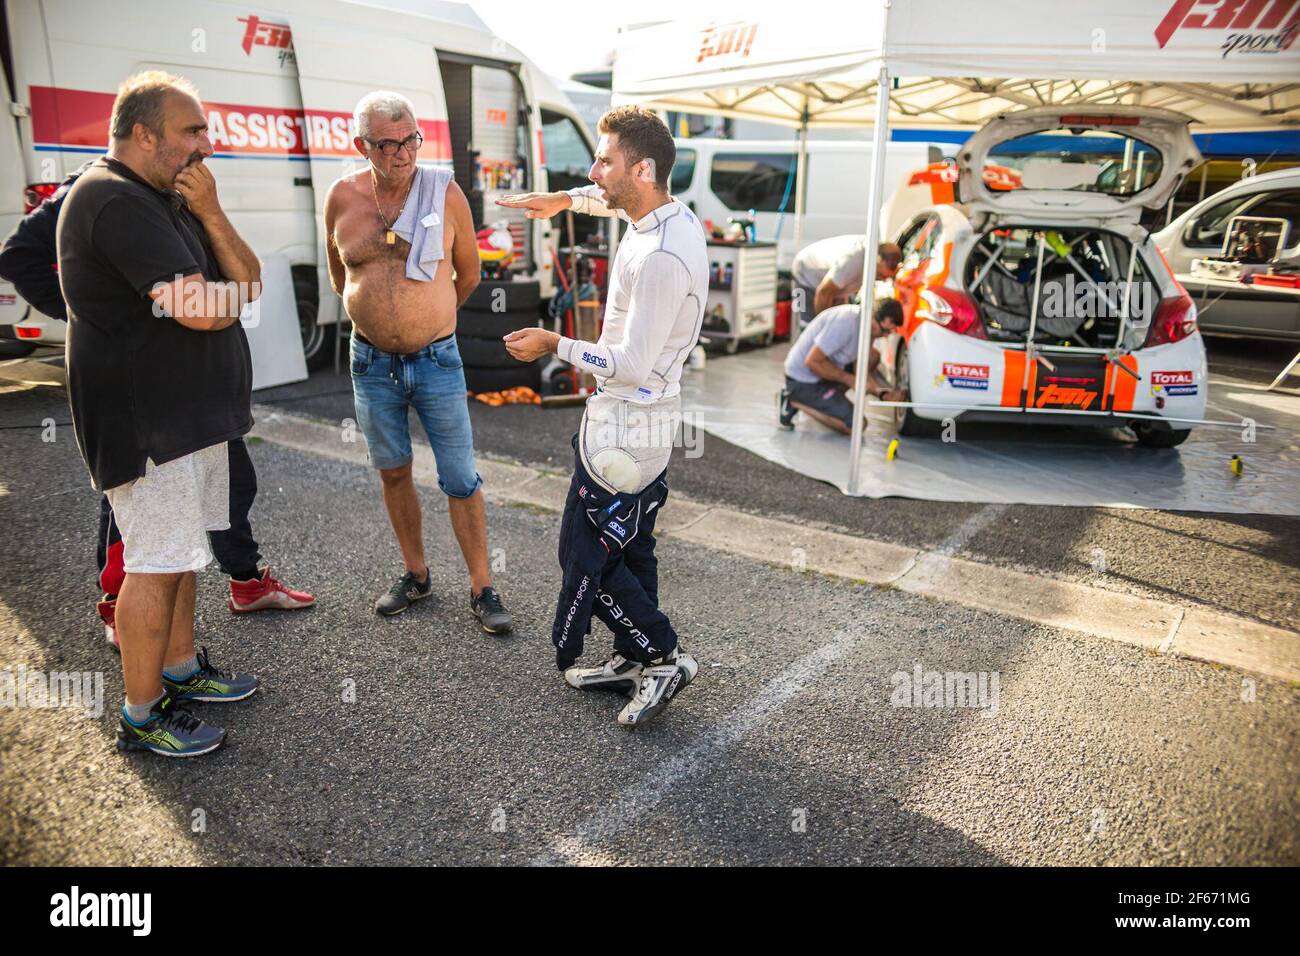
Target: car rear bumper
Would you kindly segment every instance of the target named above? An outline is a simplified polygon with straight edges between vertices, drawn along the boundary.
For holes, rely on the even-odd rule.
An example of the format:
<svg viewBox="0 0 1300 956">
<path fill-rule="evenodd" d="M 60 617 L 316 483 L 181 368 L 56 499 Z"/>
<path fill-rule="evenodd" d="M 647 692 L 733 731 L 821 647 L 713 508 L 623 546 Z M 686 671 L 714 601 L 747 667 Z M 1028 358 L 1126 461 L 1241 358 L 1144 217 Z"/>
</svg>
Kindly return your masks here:
<svg viewBox="0 0 1300 956">
<path fill-rule="evenodd" d="M 913 332 L 908 351 L 911 397 L 916 415 L 937 421 L 946 418 L 1022 415 L 1024 420 L 1075 424 L 1114 423 L 1127 413 L 1182 419 L 1204 419 L 1208 384 L 1205 346 L 1198 332 L 1177 343 L 1140 349 L 1118 359 L 1127 372 L 1098 354 L 1067 351 L 1040 354 L 1056 368 L 1027 360 L 1025 351 L 954 333 L 928 320 Z"/>
</svg>

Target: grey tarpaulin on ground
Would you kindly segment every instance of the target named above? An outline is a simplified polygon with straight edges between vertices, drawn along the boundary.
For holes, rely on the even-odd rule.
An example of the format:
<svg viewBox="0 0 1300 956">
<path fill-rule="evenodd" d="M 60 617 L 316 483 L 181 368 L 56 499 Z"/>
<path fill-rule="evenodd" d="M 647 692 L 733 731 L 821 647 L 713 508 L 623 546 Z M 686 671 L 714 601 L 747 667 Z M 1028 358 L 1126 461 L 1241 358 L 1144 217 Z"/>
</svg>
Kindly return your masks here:
<svg viewBox="0 0 1300 956">
<path fill-rule="evenodd" d="M 1244 443 L 1239 429 L 1200 427 L 1177 449 L 1155 450 L 1136 446 L 1115 430 L 1020 424 L 956 423 L 956 442 L 905 437 L 895 460 L 886 460 L 887 442 L 897 436 L 888 410 L 874 410 L 862 444 L 862 495 L 875 498 L 894 496 L 947 501 L 1160 509 L 1247 514 L 1300 515 L 1300 398 L 1211 377 L 1209 392 L 1210 412 L 1218 419 L 1249 417 L 1278 430 L 1257 429 L 1254 444 Z M 793 432 L 777 427 L 775 397 L 784 382 L 782 366 L 788 347 L 783 346 L 718 358 L 683 378 L 683 413 L 702 430 L 807 476 L 831 483 L 847 494 L 849 439 L 799 415 Z M 1228 463 L 1235 453 L 1247 461 L 1242 476 L 1233 475 Z"/>
</svg>

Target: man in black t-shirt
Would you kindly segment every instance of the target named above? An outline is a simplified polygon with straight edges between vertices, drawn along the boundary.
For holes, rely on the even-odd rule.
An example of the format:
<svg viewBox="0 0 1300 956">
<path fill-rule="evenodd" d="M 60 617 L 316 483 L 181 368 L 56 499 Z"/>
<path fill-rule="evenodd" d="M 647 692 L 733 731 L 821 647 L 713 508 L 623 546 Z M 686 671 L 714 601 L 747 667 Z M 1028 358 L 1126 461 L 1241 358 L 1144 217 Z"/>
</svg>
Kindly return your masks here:
<svg viewBox="0 0 1300 956">
<path fill-rule="evenodd" d="M 167 73 L 149 72 L 127 79 L 114 102 L 108 154 L 94 162 L 67 194 L 59 220 L 57 238 L 61 286 L 69 317 L 67 348 L 68 390 L 77 442 L 95 485 L 108 496 L 123 538 L 125 577 L 115 611 L 126 693 L 117 746 L 181 757 L 207 753 L 223 743 L 225 732 L 199 720 L 179 705 L 183 702 L 237 700 L 256 692 L 256 678 L 219 671 L 193 644 L 195 571 L 212 561 L 207 532 L 229 527 L 228 443 L 251 428 L 251 358 L 239 318 L 242 308 L 260 294 L 260 263 L 226 218 L 204 159 L 212 154 L 203 110 L 192 85 Z"/>
<path fill-rule="evenodd" d="M 241 614 L 267 610 L 289 610 L 309 607 L 316 601 L 310 593 L 286 587 L 264 563 L 248 517 L 257 493 L 257 475 L 243 438 L 227 442 L 230 480 L 230 528 L 209 533 L 211 548 L 222 571 L 230 578 L 228 606 L 232 614 Z M 0 248 L 0 277 L 11 282 L 22 298 L 47 316 L 67 321 L 67 309 L 61 292 L 57 267 L 56 228 L 64 199 L 77 179 L 94 164 L 92 160 L 74 171 L 49 198 L 22 219 Z M 102 496 L 96 550 L 97 578 L 102 594 L 97 606 L 107 640 L 116 650 L 119 646 L 115 628 L 116 597 L 123 581 L 123 545 L 106 496 Z"/>
</svg>

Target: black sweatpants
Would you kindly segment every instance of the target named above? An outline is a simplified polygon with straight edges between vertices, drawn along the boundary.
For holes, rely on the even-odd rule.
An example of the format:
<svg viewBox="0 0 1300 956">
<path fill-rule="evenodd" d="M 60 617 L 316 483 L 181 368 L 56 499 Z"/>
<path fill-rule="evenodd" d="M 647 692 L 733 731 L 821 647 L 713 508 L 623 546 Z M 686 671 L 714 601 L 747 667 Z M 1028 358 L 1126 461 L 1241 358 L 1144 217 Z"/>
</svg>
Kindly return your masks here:
<svg viewBox="0 0 1300 956">
<path fill-rule="evenodd" d="M 208 533 L 212 550 L 222 570 L 228 576 L 245 578 L 255 576 L 261 556 L 252 532 L 249 514 L 257 493 L 257 478 L 245 441 L 241 438 L 228 441 L 230 509 L 229 513 L 230 529 Z M 107 497 L 102 495 L 100 507 L 100 524 L 97 545 L 97 567 L 101 575 L 106 565 L 109 547 L 121 540 Z"/>
<path fill-rule="evenodd" d="M 668 619 L 658 607 L 658 583 L 653 528 L 659 511 L 667 497 L 666 470 L 640 494 L 611 495 L 589 477 L 575 452 L 575 468 L 562 518 L 558 557 L 564 573 L 552 632 L 560 670 L 570 667 L 582 653 L 593 615 L 603 621 L 614 634 L 614 650 L 626 658 L 646 664 L 676 649 L 678 638 Z"/>
</svg>

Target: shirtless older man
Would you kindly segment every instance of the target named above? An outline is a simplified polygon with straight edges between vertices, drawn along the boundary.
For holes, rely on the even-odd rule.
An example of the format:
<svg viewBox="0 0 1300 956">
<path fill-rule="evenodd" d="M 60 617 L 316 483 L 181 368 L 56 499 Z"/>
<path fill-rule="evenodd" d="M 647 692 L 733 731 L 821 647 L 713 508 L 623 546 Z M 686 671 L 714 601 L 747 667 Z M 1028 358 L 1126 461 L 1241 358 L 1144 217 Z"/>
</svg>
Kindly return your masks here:
<svg viewBox="0 0 1300 956">
<path fill-rule="evenodd" d="M 480 268 L 472 218 L 467 200 L 447 169 L 417 167 L 417 154 L 423 140 L 411 102 L 399 94 L 383 91 L 367 94 L 356 106 L 354 146 L 370 166 L 333 183 L 324 207 L 330 280 L 354 325 L 351 347 L 351 371 L 358 422 L 366 438 L 371 464 L 379 470 L 385 505 L 402 553 L 406 572 L 376 604 L 378 614 L 395 616 L 432 591 L 423 545 L 421 508 L 412 475 L 408 409 L 415 408 L 435 454 L 439 486 L 448 497 L 451 522 L 470 574 L 472 611 L 489 634 L 509 634 L 513 623 L 490 581 L 484 499 L 475 464 L 463 369 L 455 336 L 457 311 L 479 282 Z"/>
</svg>

